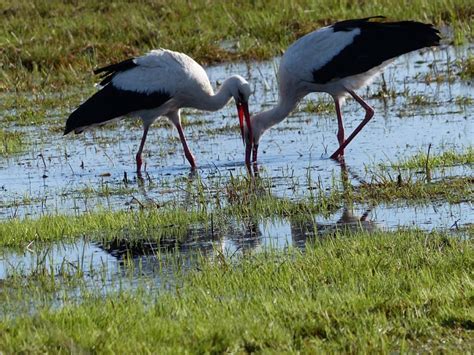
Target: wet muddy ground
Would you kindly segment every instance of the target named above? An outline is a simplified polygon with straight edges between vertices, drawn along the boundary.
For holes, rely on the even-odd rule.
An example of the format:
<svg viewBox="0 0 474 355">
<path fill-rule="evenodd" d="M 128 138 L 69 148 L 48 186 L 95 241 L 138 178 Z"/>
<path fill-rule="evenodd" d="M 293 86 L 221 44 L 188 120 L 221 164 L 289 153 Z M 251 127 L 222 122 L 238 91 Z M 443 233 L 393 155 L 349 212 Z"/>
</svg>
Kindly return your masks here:
<svg viewBox="0 0 474 355">
<path fill-rule="evenodd" d="M 192 175 L 182 152 L 176 131 L 162 121 L 157 121 L 151 130 L 145 147 L 146 177 L 142 184 L 136 178 L 134 157 L 142 132 L 140 126 L 129 121 L 76 136 L 62 136 L 57 117 L 49 124 L 30 127 L 10 127 L 27 133 L 29 144 L 27 152 L 0 159 L 0 219 L 35 217 L 57 213 L 74 215 L 103 208 L 122 209 L 138 208 L 140 201 L 151 201 L 161 205 L 173 200 L 187 203 L 195 179 L 208 188 L 208 193 L 235 176 L 247 174 L 243 162 L 244 150 L 238 130 L 234 103 L 214 114 L 185 110 L 187 138 L 200 168 Z M 274 219 L 231 224 L 219 232 L 192 228 L 183 241 L 155 244 L 144 238 L 140 245 L 128 245 L 126 240 L 102 243 L 86 236 L 75 243 L 32 247 L 21 252 L 4 250 L 0 254 L 0 280 L 14 273 L 29 274 L 40 266 L 59 273 L 66 264 L 84 268 L 87 281 L 92 285 L 98 280 L 115 280 L 134 264 L 132 274 L 154 276 L 177 264 L 186 267 L 197 254 L 214 257 L 220 253 L 231 255 L 272 247 L 283 248 L 293 245 L 303 248 L 308 238 L 322 237 L 342 226 L 367 230 L 409 228 L 454 230 L 474 222 L 474 207 L 471 197 L 467 196 L 465 201 L 455 205 L 442 200 L 422 204 L 405 201 L 396 201 L 375 205 L 353 204 L 345 206 L 329 216 L 314 216 L 310 220 L 297 222 L 286 219 Z M 431 155 L 451 149 L 459 151 L 473 145 L 473 128 L 474 100 L 471 82 L 459 79 L 455 74 L 457 60 L 468 57 L 471 46 L 459 48 L 447 47 L 435 52 L 430 51 L 403 56 L 387 69 L 384 75 L 360 93 L 376 109 L 374 118 L 346 150 L 346 164 L 349 171 L 349 183 L 354 186 L 373 178 L 373 169 L 380 163 L 389 164 L 428 150 L 431 144 Z M 282 123 L 265 134 L 260 145 L 261 175 L 272 180 L 272 195 L 296 200 L 308 194 L 313 186 L 331 187 L 341 179 L 341 166 L 327 157 L 337 148 L 337 121 L 330 97 L 325 94 L 311 94 L 301 103 L 298 110 Z M 275 104 L 278 98 L 275 74 L 279 62 L 275 61 L 245 64 L 241 63 L 212 67 L 207 70 L 212 83 L 221 82 L 231 74 L 240 74 L 248 79 L 255 91 L 250 104 L 251 112 L 257 112 Z M 343 109 L 347 133 L 355 128 L 365 113 L 353 100 L 348 100 Z M 455 176 L 473 176 L 473 165 L 463 165 L 433 171 L 433 179 Z M 80 92 L 77 104 L 87 95 Z"/>
</svg>

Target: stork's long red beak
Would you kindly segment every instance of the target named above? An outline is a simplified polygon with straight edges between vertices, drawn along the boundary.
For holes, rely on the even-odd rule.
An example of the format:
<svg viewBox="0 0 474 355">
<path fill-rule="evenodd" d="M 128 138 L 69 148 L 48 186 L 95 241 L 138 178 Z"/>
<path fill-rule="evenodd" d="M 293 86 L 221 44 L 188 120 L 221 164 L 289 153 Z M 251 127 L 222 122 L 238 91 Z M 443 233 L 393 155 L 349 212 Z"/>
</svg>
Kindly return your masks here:
<svg viewBox="0 0 474 355">
<path fill-rule="evenodd" d="M 244 110 L 242 104 L 239 102 L 236 103 L 238 115 L 240 128 L 242 139 L 244 142 Z"/>
<path fill-rule="evenodd" d="M 242 139 L 244 143 L 246 142 L 244 130 L 244 117 L 245 119 L 245 124 L 246 124 L 249 136 L 250 145 L 252 145 L 252 143 L 253 137 L 249 111 L 247 102 L 238 102 L 237 104 L 237 108 L 241 133 Z"/>
</svg>

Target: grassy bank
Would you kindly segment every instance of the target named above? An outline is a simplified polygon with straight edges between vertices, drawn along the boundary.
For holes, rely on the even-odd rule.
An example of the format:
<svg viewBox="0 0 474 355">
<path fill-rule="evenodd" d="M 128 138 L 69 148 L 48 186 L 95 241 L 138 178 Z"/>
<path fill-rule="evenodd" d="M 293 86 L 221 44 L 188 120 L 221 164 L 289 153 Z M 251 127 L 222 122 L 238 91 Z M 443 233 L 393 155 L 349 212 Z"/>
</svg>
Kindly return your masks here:
<svg viewBox="0 0 474 355">
<path fill-rule="evenodd" d="M 5 0 L 2 9 L 2 21 L 0 27 L 0 62 L 2 66 L 0 90 L 17 90 L 48 87 L 56 90 L 60 84 L 76 84 L 83 80 L 91 81 L 91 68 L 143 53 L 151 48 L 164 47 L 188 53 L 202 63 L 210 63 L 241 59 L 261 59 L 280 54 L 292 41 L 316 28 L 344 19 L 380 15 L 384 15 L 393 20 L 410 19 L 433 23 L 439 27 L 452 27 L 451 39 L 457 44 L 473 37 L 472 18 L 473 12 L 470 0 L 429 0 L 403 1 L 381 0 L 361 3 L 348 0 L 315 1 L 303 0 L 293 2 L 283 1 L 247 1 L 236 3 L 221 1 L 146 1 L 138 2 L 118 1 L 106 3 L 97 0 L 83 1 L 19 1 Z"/>
<path fill-rule="evenodd" d="M 26 145 L 25 138 L 25 134 L 21 132 L 13 132 L 0 129 L 0 157 L 5 157 L 11 154 L 18 153 L 26 149 Z"/>
<path fill-rule="evenodd" d="M 212 262 L 202 260 L 195 271 L 181 278 L 173 291 L 124 293 L 112 296 L 90 296 L 79 304 L 67 305 L 59 310 L 44 309 L 33 315 L 24 315 L 0 322 L 0 352 L 115 352 L 206 353 L 272 351 L 335 352 L 465 352 L 472 348 L 474 321 L 472 313 L 474 290 L 471 270 L 474 266 L 474 249 L 471 241 L 462 241 L 441 235 L 407 231 L 333 238 L 317 241 L 307 246 L 306 251 L 268 252 L 248 256 L 236 262 L 225 258 Z"/>
<path fill-rule="evenodd" d="M 0 246 L 11 247 L 24 247 L 32 242 L 72 241 L 79 237 L 87 236 L 95 240 L 112 240 L 117 238 L 138 239 L 146 238 L 157 241 L 164 237 L 180 239 L 184 238 L 196 227 L 203 228 L 211 233 L 214 228 L 221 231 L 232 221 L 242 222 L 270 218 L 312 219 L 314 215 L 328 216 L 346 205 L 354 203 L 368 204 L 375 206 L 381 203 L 394 203 L 431 204 L 435 201 L 445 201 L 455 204 L 471 200 L 473 182 L 471 178 L 453 178 L 441 179 L 434 182 L 416 181 L 401 181 L 385 179 L 379 182 L 362 184 L 358 187 L 346 186 L 345 192 L 336 186 L 332 186 L 328 194 L 323 186 L 310 190 L 307 197 L 297 201 L 274 196 L 271 191 L 272 182 L 270 178 L 254 181 L 242 177 L 233 179 L 232 182 L 215 189 L 212 196 L 204 192 L 202 185 L 190 185 L 189 189 L 196 192 L 192 203 L 188 202 L 186 209 L 172 202 L 161 207 L 154 204 L 137 204 L 138 209 L 121 211 L 103 210 L 72 216 L 60 214 L 45 216 L 36 219 L 26 218 L 13 218 L 0 222 Z"/>
<path fill-rule="evenodd" d="M 422 152 L 399 162 L 390 164 L 390 167 L 394 169 L 428 169 L 441 168 L 462 165 L 467 165 L 472 166 L 474 163 L 474 146 L 470 146 L 459 152 L 452 150 L 447 150 L 437 154 Z"/>
</svg>

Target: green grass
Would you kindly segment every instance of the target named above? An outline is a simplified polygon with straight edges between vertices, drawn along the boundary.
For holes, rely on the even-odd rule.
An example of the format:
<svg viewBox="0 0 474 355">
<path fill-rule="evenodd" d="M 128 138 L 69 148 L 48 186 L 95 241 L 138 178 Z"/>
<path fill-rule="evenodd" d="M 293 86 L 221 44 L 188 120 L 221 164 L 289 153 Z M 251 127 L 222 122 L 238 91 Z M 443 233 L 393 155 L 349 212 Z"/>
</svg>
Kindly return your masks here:
<svg viewBox="0 0 474 355">
<path fill-rule="evenodd" d="M 466 106 L 473 105 L 474 103 L 474 98 L 466 96 L 459 96 L 455 98 L 455 101 L 456 105 L 461 106 Z"/>
<path fill-rule="evenodd" d="M 10 219 L 0 223 L 0 245 L 7 246 L 25 247 L 31 242 L 37 243 L 55 241 L 67 241 L 83 236 L 94 234 L 97 239 L 114 239 L 120 234 L 132 237 L 150 235 L 157 239 L 164 235 L 172 235 L 178 237 L 184 234 L 188 226 L 200 223 L 207 217 L 205 213 L 189 212 L 177 209 L 159 212 L 154 209 L 139 211 L 121 211 L 117 212 L 109 211 L 86 213 L 79 216 L 55 215 L 41 217 L 37 219 Z"/>
<path fill-rule="evenodd" d="M 470 56 L 463 60 L 458 60 L 457 64 L 459 68 L 459 75 L 462 79 L 467 80 L 472 80 L 474 77 L 474 56 L 470 54 Z"/>
<path fill-rule="evenodd" d="M 187 235 L 189 229 L 201 225 L 210 230 L 212 224 L 223 227 L 232 218 L 243 220 L 250 216 L 257 218 L 306 215 L 337 207 L 337 204 L 330 204 L 330 197 L 310 202 L 293 202 L 288 200 L 269 197 L 257 198 L 247 196 L 234 201 L 229 205 L 212 211 L 205 208 L 207 201 L 197 202 L 195 207 L 191 206 L 185 209 L 174 206 L 159 208 L 155 205 L 144 205 L 144 210 L 116 211 L 103 211 L 87 213 L 78 216 L 56 215 L 45 216 L 35 219 L 23 219 L 15 218 L 0 222 L 0 246 L 19 247 L 24 247 L 31 242 L 38 243 L 56 241 L 70 241 L 82 236 L 88 236 L 96 240 L 107 240 L 123 237 L 131 240 L 144 237 L 157 241 L 164 237 L 179 239 Z"/>
<path fill-rule="evenodd" d="M 105 183 L 101 183 L 96 187 L 91 186 L 87 186 L 81 189 L 74 191 L 74 193 L 82 197 L 92 197 L 96 196 L 101 197 L 107 197 L 120 195 L 123 196 L 132 196 L 137 193 L 138 189 L 135 187 L 131 187 L 127 185 L 113 185 Z M 68 191 L 63 194 L 64 196 L 68 196 L 71 192 Z"/>
<path fill-rule="evenodd" d="M 430 169 L 462 165 L 474 165 L 474 147 L 470 146 L 461 151 L 449 150 L 444 151 L 439 154 L 430 153 L 429 157 L 427 152 L 422 152 L 399 162 L 391 163 L 390 167 L 394 169 L 426 169 L 427 167 Z"/>
<path fill-rule="evenodd" d="M 371 201 L 373 203 L 403 201 L 412 201 L 427 202 L 436 200 L 439 201 L 445 201 L 454 204 L 467 201 L 473 201 L 472 194 L 474 187 L 474 180 L 468 177 L 466 178 L 448 178 L 431 182 L 427 182 L 419 180 L 415 181 L 400 181 L 386 180 L 382 182 L 369 184 L 362 184 L 351 196 L 353 200 L 361 203 Z"/>
<path fill-rule="evenodd" d="M 2 95 L 0 102 L 0 110 L 2 113 L 1 120 L 5 128 L 12 127 L 27 127 L 44 125 L 49 129 L 56 128 L 63 125 L 65 119 L 70 112 L 71 108 L 78 104 L 79 99 L 85 99 L 87 95 L 93 93 L 94 89 L 92 86 L 81 92 L 71 88 L 67 94 L 57 93 L 53 86 L 46 89 L 51 90 L 47 93 L 42 90 L 39 92 L 32 91 L 24 92 L 12 92 Z"/>
<path fill-rule="evenodd" d="M 309 113 L 328 114 L 334 114 L 334 103 L 332 100 L 322 99 L 320 97 L 318 101 L 311 100 L 304 104 L 305 105 L 299 105 L 301 106 L 298 111 L 303 112 Z"/>
<path fill-rule="evenodd" d="M 473 182 L 472 178 L 457 178 L 443 179 L 432 182 L 391 180 L 387 178 L 357 187 L 346 186 L 345 192 L 333 186 L 328 194 L 322 187 L 312 188 L 305 198 L 298 200 L 274 197 L 271 191 L 271 178 L 254 181 L 239 177 L 233 178 L 228 184 L 218 187 L 191 184 L 185 188 L 189 190 L 188 202 L 184 208 L 177 202 L 170 202 L 163 205 L 145 202 L 136 204 L 137 209 L 125 211 L 115 211 L 107 210 L 91 212 L 77 216 L 57 215 L 43 216 L 37 219 L 25 218 L 14 218 L 0 222 L 0 246 L 9 247 L 24 247 L 31 242 L 71 241 L 83 236 L 87 236 L 95 240 L 108 240 L 117 238 L 140 239 L 144 237 L 158 241 L 163 237 L 180 239 L 186 236 L 190 228 L 200 226 L 209 230 L 214 226 L 224 228 L 231 221 L 245 221 L 251 218 L 255 220 L 270 218 L 307 218 L 316 214 L 327 216 L 341 208 L 347 202 L 369 203 L 374 206 L 383 202 L 409 201 L 415 204 L 444 200 L 454 204 L 468 200 L 472 194 Z M 9 205 L 6 200 L 3 205 Z"/>
<path fill-rule="evenodd" d="M 210 63 L 241 59 L 264 59 L 280 54 L 297 38 L 319 27 L 344 19 L 380 15 L 384 15 L 393 20 L 409 19 L 435 23 L 437 27 L 450 26 L 453 30 L 453 42 L 461 43 L 473 37 L 472 16 L 473 12 L 470 0 L 403 0 L 395 2 L 391 0 L 380 0 L 361 3 L 348 0 L 313 1 L 307 0 L 293 1 L 244 1 L 237 3 L 221 1 L 144 1 L 138 2 L 118 1 L 106 3 L 97 0 L 81 1 L 22 1 L 5 0 L 2 6 L 2 21 L 0 27 L 0 61 L 3 65 L 0 74 L 0 90 L 7 91 L 51 88 L 56 89 L 65 84 L 76 85 L 84 80 L 92 82 L 91 68 L 143 53 L 152 48 L 162 47 L 185 52 L 202 63 Z"/>
<path fill-rule="evenodd" d="M 4 157 L 24 151 L 26 147 L 26 141 L 25 134 L 17 131 L 15 132 L 0 129 L 0 156 Z"/>
<path fill-rule="evenodd" d="M 408 102 L 408 104 L 418 106 L 428 106 L 433 105 L 436 103 L 434 101 L 430 100 L 430 98 L 424 95 L 423 95 L 417 94 L 419 95 L 414 95 L 409 97 Z"/>
<path fill-rule="evenodd" d="M 31 126 L 43 124 L 47 122 L 48 118 L 47 119 L 48 114 L 46 110 L 40 106 L 34 106 L 28 109 L 20 110 L 16 110 L 16 112 L 7 114 L 3 116 L 3 122 L 7 123 L 11 123 L 18 127 L 25 126 Z"/>
<path fill-rule="evenodd" d="M 304 251 L 270 252 L 248 255 L 236 261 L 222 256 L 213 261 L 201 260 L 194 272 L 179 277 L 173 290 L 124 292 L 106 297 L 92 293 L 81 302 L 67 303 L 59 311 L 46 306 L 34 312 L 19 313 L 12 319 L 0 321 L 0 351 L 7 353 L 26 352 L 93 353 L 228 353 L 268 352 L 339 353 L 447 352 L 464 353 L 472 351 L 474 320 L 473 313 L 474 285 L 472 275 L 474 264 L 474 251 L 472 240 L 462 241 L 448 236 L 411 231 L 393 233 L 363 234 L 317 240 Z"/>
</svg>

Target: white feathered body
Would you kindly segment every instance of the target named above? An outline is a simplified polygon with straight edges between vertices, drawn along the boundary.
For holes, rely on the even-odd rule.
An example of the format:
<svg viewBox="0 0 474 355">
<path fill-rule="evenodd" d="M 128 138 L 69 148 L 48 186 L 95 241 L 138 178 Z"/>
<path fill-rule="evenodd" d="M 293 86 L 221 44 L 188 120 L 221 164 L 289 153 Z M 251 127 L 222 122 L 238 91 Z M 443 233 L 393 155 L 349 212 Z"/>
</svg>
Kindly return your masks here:
<svg viewBox="0 0 474 355">
<path fill-rule="evenodd" d="M 341 78 L 336 77 L 327 83 L 321 84 L 315 83 L 313 74 L 315 70 L 322 68 L 328 63 L 345 48 L 353 42 L 355 37 L 360 34 L 361 30 L 359 28 L 355 28 L 349 31 L 334 31 L 333 26 L 328 26 L 312 32 L 300 38 L 291 45 L 284 54 L 280 63 L 279 74 L 279 87 L 281 92 L 286 94 L 286 91 L 295 91 L 298 100 L 312 92 L 324 92 L 328 93 L 334 97 L 344 97 L 348 95 L 347 88 L 354 91 L 369 84 L 392 60 L 388 60 L 366 72 Z"/>
<path fill-rule="evenodd" d="M 264 131 L 277 124 L 287 117 L 303 97 L 312 92 L 326 92 L 333 96 L 334 100 L 342 104 L 346 96 L 367 85 L 389 64 L 398 56 L 420 48 L 439 45 L 440 38 L 438 32 L 432 25 L 411 21 L 389 22 L 374 22 L 369 18 L 337 22 L 333 25 L 316 30 L 302 37 L 289 46 L 281 59 L 278 75 L 279 87 L 279 100 L 278 105 L 271 109 L 257 114 L 252 117 L 253 138 L 257 144 Z"/>
<path fill-rule="evenodd" d="M 81 105 L 71 114 L 66 123 L 65 134 L 73 130 L 78 134 L 87 128 L 107 123 L 125 116 L 131 116 L 141 118 L 145 126 L 149 126 L 155 119 L 161 116 L 166 116 L 176 125 L 179 120 L 179 109 L 186 107 L 190 107 L 203 110 L 214 111 L 224 106 L 232 96 L 238 96 L 238 92 L 242 91 L 246 99 L 250 93 L 250 88 L 247 82 L 241 77 L 236 75 L 229 78 L 224 82 L 219 92 L 215 94 L 205 71 L 202 66 L 185 54 L 164 49 L 158 49 L 136 58 L 131 59 L 96 70 L 96 73 L 102 73 L 101 89 Z"/>
</svg>

